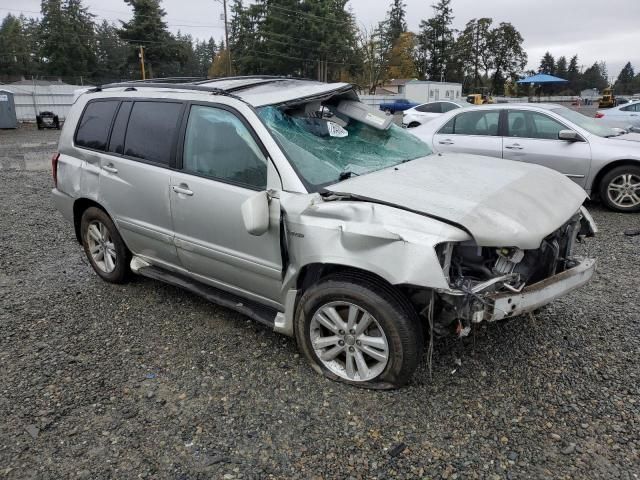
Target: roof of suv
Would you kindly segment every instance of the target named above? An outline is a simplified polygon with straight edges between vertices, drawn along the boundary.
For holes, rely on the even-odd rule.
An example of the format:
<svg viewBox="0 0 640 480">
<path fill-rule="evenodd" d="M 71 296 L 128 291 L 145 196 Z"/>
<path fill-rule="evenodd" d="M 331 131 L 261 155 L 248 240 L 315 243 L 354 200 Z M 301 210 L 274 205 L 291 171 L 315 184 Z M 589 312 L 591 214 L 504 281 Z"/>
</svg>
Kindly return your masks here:
<svg viewBox="0 0 640 480">
<path fill-rule="evenodd" d="M 353 86 L 348 83 L 327 83 L 311 80 L 284 77 L 262 76 L 245 76 L 243 77 L 229 77 L 196 81 L 182 81 L 178 83 L 170 83 L 176 79 L 155 79 L 151 81 L 138 81 L 105 85 L 97 88 L 101 90 L 126 87 L 128 89 L 148 88 L 150 90 L 161 90 L 167 93 L 167 90 L 196 92 L 207 94 L 213 93 L 234 95 L 255 107 L 278 104 L 300 99 L 317 97 L 340 91 L 349 91 Z"/>
</svg>

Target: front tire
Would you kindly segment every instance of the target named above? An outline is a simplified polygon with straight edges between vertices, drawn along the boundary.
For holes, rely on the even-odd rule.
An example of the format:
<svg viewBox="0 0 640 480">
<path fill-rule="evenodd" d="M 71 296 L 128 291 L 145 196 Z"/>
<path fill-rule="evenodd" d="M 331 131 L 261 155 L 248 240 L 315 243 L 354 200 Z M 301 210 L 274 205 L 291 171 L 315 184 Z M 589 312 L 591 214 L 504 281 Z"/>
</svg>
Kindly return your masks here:
<svg viewBox="0 0 640 480">
<path fill-rule="evenodd" d="M 633 165 L 624 165 L 613 169 L 605 174 L 600 183 L 599 193 L 602 201 L 606 207 L 614 211 L 631 213 L 640 211 L 640 167 Z"/>
<path fill-rule="evenodd" d="M 423 336 L 421 326 L 413 308 L 401 295 L 383 282 L 356 275 L 335 275 L 325 279 L 305 292 L 300 300 L 296 313 L 295 329 L 298 346 L 314 369 L 331 379 L 366 388 L 385 389 L 398 388 L 409 381 L 417 366 L 423 349 Z"/>
<path fill-rule="evenodd" d="M 125 283 L 130 274 L 129 263 L 131 259 L 131 255 L 109 215 L 98 207 L 90 207 L 85 210 L 81 218 L 81 238 L 85 253 L 95 272 L 104 280 L 111 283 Z"/>
</svg>

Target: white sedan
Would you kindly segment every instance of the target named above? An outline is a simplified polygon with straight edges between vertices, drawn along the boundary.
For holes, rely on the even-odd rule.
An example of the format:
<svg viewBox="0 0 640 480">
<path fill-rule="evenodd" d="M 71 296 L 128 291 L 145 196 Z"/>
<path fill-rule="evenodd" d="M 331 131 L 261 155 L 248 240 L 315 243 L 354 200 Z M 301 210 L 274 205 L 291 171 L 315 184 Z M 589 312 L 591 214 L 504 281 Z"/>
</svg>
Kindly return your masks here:
<svg viewBox="0 0 640 480">
<path fill-rule="evenodd" d="M 561 172 L 585 189 L 589 194 L 598 196 L 608 208 L 622 212 L 640 212 L 640 133 L 627 133 L 611 128 L 604 123 L 559 105 L 547 104 L 513 104 L 484 105 L 453 110 L 421 126 L 407 130 L 429 145 L 438 153 L 450 152 L 475 154 L 541 165 Z M 496 173 L 504 167 L 497 163 Z"/>
<path fill-rule="evenodd" d="M 469 104 L 463 102 L 447 100 L 439 101 L 425 103 L 406 110 L 403 113 L 403 126 L 409 128 L 413 128 L 428 122 L 433 119 L 438 117 L 444 113 L 460 108 L 469 106 Z"/>
<path fill-rule="evenodd" d="M 608 109 L 597 111 L 595 118 L 599 119 L 610 126 L 624 128 L 634 127 L 634 129 L 640 129 L 640 100 L 634 101 Z"/>
</svg>

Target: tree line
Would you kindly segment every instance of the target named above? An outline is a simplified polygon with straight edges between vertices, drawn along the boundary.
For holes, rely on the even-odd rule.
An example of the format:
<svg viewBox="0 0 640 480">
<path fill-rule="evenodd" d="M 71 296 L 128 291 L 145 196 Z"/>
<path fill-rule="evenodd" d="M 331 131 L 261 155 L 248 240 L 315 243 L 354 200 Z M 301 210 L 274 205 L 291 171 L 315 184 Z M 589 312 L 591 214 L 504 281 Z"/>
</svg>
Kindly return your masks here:
<svg viewBox="0 0 640 480">
<path fill-rule="evenodd" d="M 347 0 L 230 0 L 229 45 L 222 41 L 195 39 L 189 35 L 171 33 L 159 0 L 123 0 L 132 10 L 131 20 L 117 24 L 105 20 L 99 21 L 80 0 L 42 0 L 40 18 L 6 15 L 0 25 L 0 80 L 6 81 L 24 76 L 51 76 L 77 79 L 81 77 L 93 83 L 140 78 L 140 53 L 143 48 L 147 77 L 185 76 L 193 77 L 257 74 L 284 75 L 352 82 L 371 92 L 391 79 L 408 78 L 462 83 L 465 91 L 487 91 L 497 94 L 527 94 L 528 86 L 519 90 L 516 82 L 521 76 L 534 73 L 525 69 L 528 59 L 523 47 L 523 38 L 514 25 L 507 22 L 497 23 L 486 17 L 469 20 L 462 30 L 454 30 L 451 0 L 436 0 L 431 17 L 421 21 L 417 32 L 409 31 L 406 20 L 406 6 L 403 0 L 391 0 L 384 20 L 374 27 L 359 27 Z M 608 84 L 606 65 L 600 61 L 584 69 L 576 56 L 554 58 L 548 51 L 541 60 L 538 71 L 566 78 L 570 83 L 546 88 L 545 93 L 577 94 L 584 88 L 605 88 Z M 629 62 L 620 73 L 616 87 L 617 94 L 640 91 L 640 79 Z"/>
</svg>

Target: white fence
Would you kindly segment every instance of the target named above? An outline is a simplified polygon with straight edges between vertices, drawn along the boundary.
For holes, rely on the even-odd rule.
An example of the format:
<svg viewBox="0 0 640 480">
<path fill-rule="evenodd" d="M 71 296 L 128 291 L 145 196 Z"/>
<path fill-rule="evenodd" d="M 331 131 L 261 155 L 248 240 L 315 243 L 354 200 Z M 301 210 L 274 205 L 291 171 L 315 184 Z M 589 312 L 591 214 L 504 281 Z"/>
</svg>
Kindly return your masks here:
<svg viewBox="0 0 640 480">
<path fill-rule="evenodd" d="M 60 120 L 64 120 L 66 117 L 74 99 L 74 91 L 88 88 L 80 86 L 63 84 L 59 85 L 54 84 L 50 85 L 29 85 L 27 84 L 15 85 L 10 84 L 6 85 L 0 84 L 0 89 L 13 92 L 17 119 L 20 122 L 35 122 L 37 113 L 44 111 L 50 111 L 59 116 Z"/>
</svg>

